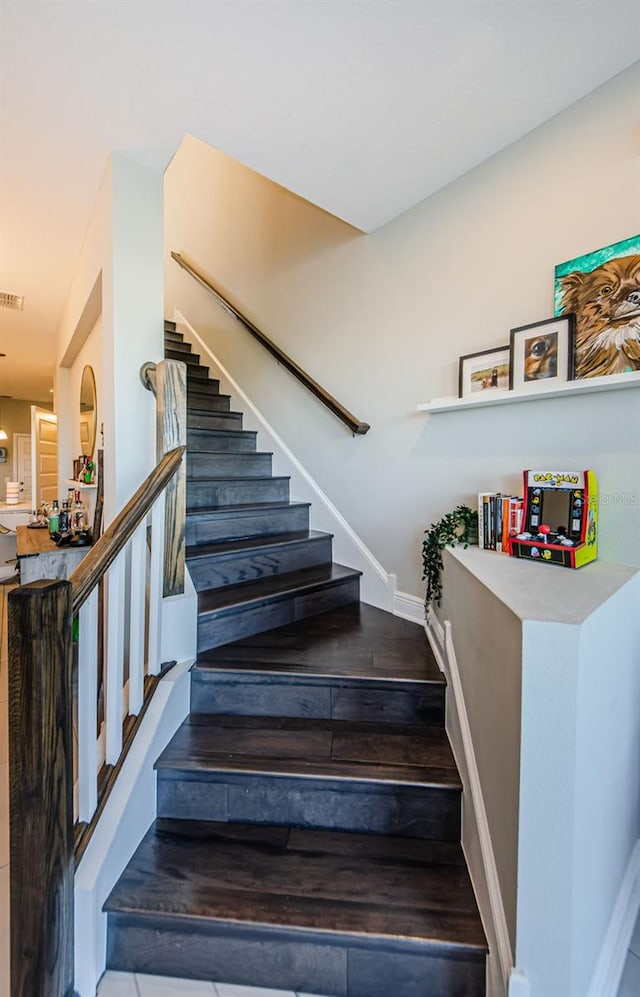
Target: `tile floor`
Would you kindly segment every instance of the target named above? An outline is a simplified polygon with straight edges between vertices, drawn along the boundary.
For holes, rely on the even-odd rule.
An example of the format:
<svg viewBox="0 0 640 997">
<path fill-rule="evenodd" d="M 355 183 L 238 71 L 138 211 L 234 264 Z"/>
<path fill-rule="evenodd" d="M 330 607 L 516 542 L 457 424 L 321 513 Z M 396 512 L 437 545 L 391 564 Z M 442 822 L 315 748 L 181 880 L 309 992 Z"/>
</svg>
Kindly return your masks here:
<svg viewBox="0 0 640 997">
<path fill-rule="evenodd" d="M 10 994 L 9 961 L 9 851 L 8 828 L 8 759 L 7 616 L 6 599 L 10 586 L 0 584 L 0 996 L 5 997 Z M 99 984 L 97 997 L 310 997 L 285 991 L 268 990 L 224 984 L 185 980 L 148 975 L 107 972 Z M 617 997 L 637 997 L 640 993 L 640 916 L 635 927 Z"/>
<path fill-rule="evenodd" d="M 311 995 L 286 991 L 239 986 L 228 984 L 186 980 L 157 976 L 112 972 L 106 972 L 100 983 L 97 997 L 311 997 Z"/>
</svg>

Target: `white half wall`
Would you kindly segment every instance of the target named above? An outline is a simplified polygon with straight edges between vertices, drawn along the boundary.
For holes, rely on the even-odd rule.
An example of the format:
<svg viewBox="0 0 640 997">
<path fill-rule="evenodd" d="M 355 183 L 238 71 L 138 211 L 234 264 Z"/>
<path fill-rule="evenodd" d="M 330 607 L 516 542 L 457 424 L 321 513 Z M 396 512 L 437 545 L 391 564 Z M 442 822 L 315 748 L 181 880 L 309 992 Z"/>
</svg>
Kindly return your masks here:
<svg viewBox="0 0 640 997">
<path fill-rule="evenodd" d="M 176 665 L 159 683 L 94 833 L 76 871 L 75 882 L 75 987 L 79 997 L 95 997 L 97 983 L 106 968 L 107 915 L 102 912 L 102 906 L 148 828 L 156 817 L 156 774 L 153 766 L 157 758 L 189 711 L 190 673 L 191 658 Z"/>
<path fill-rule="evenodd" d="M 497 881 L 513 947 L 515 970 L 509 985 L 510 997 L 615 997 L 626 949 L 640 903 L 638 840 L 640 836 L 640 724 L 640 570 L 598 561 L 577 571 L 511 558 L 473 548 L 445 551 L 444 593 L 439 615 L 451 625 L 459 682 L 453 672 L 451 686 L 458 715 L 463 704 L 469 727 L 469 738 L 459 737 L 459 717 L 447 715 L 447 726 L 453 745 L 470 743 L 495 861 Z M 477 836 L 472 830 L 468 848 L 466 820 L 462 836 L 473 876 Z M 473 879 L 484 915 L 482 876 Z M 469 772 L 473 797 L 475 777 Z"/>
<path fill-rule="evenodd" d="M 443 626 L 434 613 L 430 613 L 426 625 L 426 632 L 436 659 L 447 680 L 446 713 L 446 729 L 464 788 L 462 799 L 462 845 L 484 927 L 489 949 L 486 979 L 487 997 L 505 997 L 513 965 L 513 954 L 503 896 L 483 792 L 460 669 L 453 641 L 451 624 L 446 620 Z"/>
</svg>

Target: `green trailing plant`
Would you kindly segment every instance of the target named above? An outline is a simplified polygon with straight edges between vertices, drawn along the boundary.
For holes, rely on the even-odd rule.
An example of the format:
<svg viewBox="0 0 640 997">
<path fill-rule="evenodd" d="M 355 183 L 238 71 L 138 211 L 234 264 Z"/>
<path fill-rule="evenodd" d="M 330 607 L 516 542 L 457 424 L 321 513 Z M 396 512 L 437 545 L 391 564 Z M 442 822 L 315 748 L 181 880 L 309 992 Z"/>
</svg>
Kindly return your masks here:
<svg viewBox="0 0 640 997">
<path fill-rule="evenodd" d="M 446 546 L 461 545 L 465 548 L 478 541 L 478 512 L 463 504 L 460 504 L 440 520 L 425 531 L 425 538 L 422 545 L 423 579 L 427 581 L 425 603 L 427 609 L 432 602 L 440 604 L 442 592 L 442 582 L 441 575 L 443 567 L 442 552 Z"/>
</svg>

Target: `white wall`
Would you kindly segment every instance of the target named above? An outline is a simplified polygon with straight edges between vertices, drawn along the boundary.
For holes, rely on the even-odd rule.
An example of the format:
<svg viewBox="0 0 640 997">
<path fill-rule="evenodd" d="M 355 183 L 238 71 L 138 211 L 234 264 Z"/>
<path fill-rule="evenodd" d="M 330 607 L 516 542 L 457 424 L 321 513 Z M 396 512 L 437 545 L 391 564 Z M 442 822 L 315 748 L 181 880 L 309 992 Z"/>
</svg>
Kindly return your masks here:
<svg viewBox="0 0 640 997">
<path fill-rule="evenodd" d="M 515 953 L 516 935 L 518 824 L 520 768 L 520 720 L 522 625 L 518 616 L 486 587 L 478 584 L 477 577 L 454 557 L 444 554 L 443 598 L 439 613 L 440 619 L 451 621 L 452 636 L 487 817 L 511 948 Z M 474 849 L 474 828 L 465 817 L 464 810 L 471 802 L 466 785 L 463 797 L 463 845 L 468 856 Z M 447 700 L 448 732 L 452 695 L 452 690 L 448 687 Z M 455 751 L 457 745 L 449 732 Z"/>
<path fill-rule="evenodd" d="M 640 835 L 640 782 L 638 778 L 640 694 L 640 630 L 638 619 L 640 576 L 636 573 L 580 625 L 534 622 L 523 624 L 521 787 L 519 825 L 517 965 L 530 981 L 532 997 L 542 997 L 555 992 L 571 997 L 615 995 L 618 980 L 609 978 L 595 993 L 589 988 L 600 960 L 609 961 L 607 932 Z M 628 930 L 630 935 L 638 907 L 632 911 Z"/>
<path fill-rule="evenodd" d="M 198 330 L 377 557 L 405 591 L 422 594 L 420 548 L 423 530 L 446 510 L 484 489 L 521 490 L 521 469 L 542 464 L 596 469 L 602 493 L 601 557 L 640 564 L 640 531 L 635 529 L 640 491 L 640 439 L 636 427 L 640 406 L 638 390 L 435 416 L 416 415 L 416 403 L 456 392 L 458 356 L 507 342 L 510 328 L 552 315 L 554 264 L 636 233 L 640 228 L 640 64 L 377 232 L 363 235 L 193 139 L 185 140 L 165 175 L 165 249 L 187 254 L 232 296 L 258 324 L 348 408 L 373 427 L 367 437 L 355 439 L 213 303 L 212 299 L 172 262 L 166 261 L 166 313 L 177 306 Z"/>
<path fill-rule="evenodd" d="M 140 484 L 155 462 L 155 403 L 152 394 L 143 388 L 138 372 L 144 361 L 160 359 L 163 355 L 162 308 L 162 175 L 116 152 L 109 160 L 95 203 L 58 332 L 55 395 L 60 427 L 59 478 L 61 483 L 71 474 L 73 458 L 78 454 L 75 439 L 76 422 L 75 375 L 96 323 L 100 319 L 101 357 L 94 356 L 100 372 L 99 407 L 104 430 L 105 494 L 105 522 L 109 522 Z"/>
<path fill-rule="evenodd" d="M 640 576 L 636 575 L 623 591 L 608 601 L 584 623 L 580 632 L 580 676 L 577 705 L 575 803 L 575 842 L 573 850 L 573 992 L 579 995 L 586 992 L 594 971 L 595 959 L 631 855 L 640 835 L 640 627 L 638 616 L 640 605 Z"/>
<path fill-rule="evenodd" d="M 640 724 L 640 571 L 600 561 L 577 572 L 487 553 L 475 547 L 445 553 L 444 591 L 439 616 L 450 621 L 458 672 L 490 834 L 500 892 L 516 967 L 535 997 L 615 997 L 625 951 L 640 903 L 640 888 L 630 885 L 637 871 L 640 830 Z M 477 870 L 477 847 L 464 820 L 463 839 L 483 915 L 488 913 L 482 870 Z M 476 806 L 465 785 L 463 807 Z M 447 729 L 457 752 L 456 731 L 450 728 L 448 702 Z M 616 945 L 627 930 L 626 944 Z M 629 903 L 618 903 L 627 894 Z"/>
</svg>

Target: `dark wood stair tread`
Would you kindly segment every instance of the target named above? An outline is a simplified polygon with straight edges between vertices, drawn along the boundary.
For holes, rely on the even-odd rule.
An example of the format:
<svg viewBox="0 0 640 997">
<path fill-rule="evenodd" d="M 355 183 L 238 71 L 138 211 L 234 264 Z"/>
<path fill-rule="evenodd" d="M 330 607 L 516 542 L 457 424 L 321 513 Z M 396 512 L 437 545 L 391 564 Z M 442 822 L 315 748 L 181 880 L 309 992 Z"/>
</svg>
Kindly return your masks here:
<svg viewBox="0 0 640 997">
<path fill-rule="evenodd" d="M 270 577 L 221 589 L 206 590 L 198 594 L 198 610 L 200 614 L 245 607 L 251 604 L 258 606 L 263 602 L 290 598 L 294 596 L 306 594 L 327 586 L 336 585 L 353 578 L 359 577 L 362 573 L 338 564 L 334 563 Z"/>
<path fill-rule="evenodd" d="M 273 717 L 212 716 L 192 714 L 176 733 L 156 764 L 159 769 L 193 773 L 232 772 L 397 784 L 460 790 L 461 783 L 446 734 L 437 728 L 417 734 L 397 726 L 383 733 L 373 733 L 355 722 L 325 720 L 305 721 Z"/>
<path fill-rule="evenodd" d="M 246 638 L 200 654 L 195 667 L 198 671 L 235 669 L 285 675 L 332 676 L 401 682 L 427 682 L 445 685 L 445 680 L 436 662 L 422 627 L 363 603 L 354 603 L 314 617 Z"/>
<path fill-rule="evenodd" d="M 213 413 L 211 409 L 205 405 L 199 404 L 189 403 L 189 397 L 187 397 L 187 422 L 188 424 L 190 414 L 203 416 L 215 414 L 217 416 L 227 416 L 242 417 L 244 413 L 235 410 L 219 411 Z M 222 397 L 231 397 L 229 396 L 219 396 Z M 201 427 L 192 427 L 196 429 Z"/>
<path fill-rule="evenodd" d="M 486 942 L 460 846 L 450 843 L 418 842 L 386 837 L 263 826 L 160 819 L 151 827 L 105 904 L 106 911 L 160 918 L 238 924 L 308 933 L 330 940 L 339 937 L 347 944 L 380 945 L 410 949 L 433 946 L 475 951 L 480 959 L 486 954 Z"/>
<path fill-rule="evenodd" d="M 305 531 L 259 536 L 247 539 L 238 539 L 192 545 L 188 546 L 186 550 L 186 556 L 188 560 L 196 560 L 201 557 L 206 557 L 253 551 L 259 552 L 272 550 L 282 546 L 322 539 L 331 536 L 330 534 L 310 530 Z"/>
</svg>

